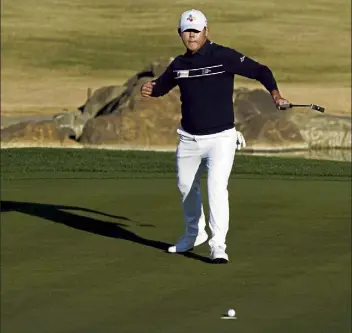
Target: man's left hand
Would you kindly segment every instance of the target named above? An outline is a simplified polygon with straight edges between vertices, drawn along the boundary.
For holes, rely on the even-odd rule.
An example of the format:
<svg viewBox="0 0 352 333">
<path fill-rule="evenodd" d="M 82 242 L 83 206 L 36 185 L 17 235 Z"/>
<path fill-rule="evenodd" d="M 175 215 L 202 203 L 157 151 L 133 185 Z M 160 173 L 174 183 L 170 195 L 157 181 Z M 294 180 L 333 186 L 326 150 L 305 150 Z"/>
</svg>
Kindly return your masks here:
<svg viewBox="0 0 352 333">
<path fill-rule="evenodd" d="M 281 110 L 286 109 L 290 107 L 290 102 L 287 100 L 283 98 L 279 98 L 281 99 L 275 100 L 276 107 Z"/>
<path fill-rule="evenodd" d="M 277 90 L 275 90 L 271 93 L 275 104 L 278 109 L 285 109 L 289 108 L 290 104 L 290 103 L 287 99 L 283 98 Z"/>
</svg>

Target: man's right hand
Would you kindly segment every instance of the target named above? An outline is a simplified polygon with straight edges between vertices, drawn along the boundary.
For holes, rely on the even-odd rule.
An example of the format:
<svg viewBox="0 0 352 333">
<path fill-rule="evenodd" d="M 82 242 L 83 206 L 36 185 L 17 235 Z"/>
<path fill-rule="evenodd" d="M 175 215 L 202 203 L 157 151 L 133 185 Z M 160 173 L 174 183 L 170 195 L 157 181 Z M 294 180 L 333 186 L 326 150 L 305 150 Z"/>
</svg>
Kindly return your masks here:
<svg viewBox="0 0 352 333">
<path fill-rule="evenodd" d="M 150 97 L 152 93 L 153 89 L 153 85 L 154 87 L 156 83 L 151 81 L 144 83 L 141 89 L 141 95 L 144 97 Z"/>
</svg>

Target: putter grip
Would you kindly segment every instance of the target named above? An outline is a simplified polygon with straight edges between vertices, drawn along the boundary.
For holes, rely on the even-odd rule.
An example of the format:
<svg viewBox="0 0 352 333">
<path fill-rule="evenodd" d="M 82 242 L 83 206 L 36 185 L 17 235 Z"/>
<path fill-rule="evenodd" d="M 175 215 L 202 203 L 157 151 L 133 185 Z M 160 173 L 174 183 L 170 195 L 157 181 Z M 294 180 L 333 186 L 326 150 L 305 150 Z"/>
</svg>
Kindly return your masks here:
<svg viewBox="0 0 352 333">
<path fill-rule="evenodd" d="M 282 104 L 280 105 L 279 105 L 276 107 L 280 110 L 285 110 L 292 107 L 292 104 Z"/>
</svg>

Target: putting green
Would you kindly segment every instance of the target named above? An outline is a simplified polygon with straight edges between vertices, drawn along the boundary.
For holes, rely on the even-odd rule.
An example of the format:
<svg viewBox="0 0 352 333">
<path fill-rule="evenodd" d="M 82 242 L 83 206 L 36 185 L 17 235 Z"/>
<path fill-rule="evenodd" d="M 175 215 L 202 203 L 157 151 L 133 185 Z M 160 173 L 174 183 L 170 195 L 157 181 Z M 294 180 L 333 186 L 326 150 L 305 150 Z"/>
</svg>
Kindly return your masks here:
<svg viewBox="0 0 352 333">
<path fill-rule="evenodd" d="M 183 233 L 182 215 L 173 167 L 173 154 L 32 149 L 2 150 L 2 192 L 1 215 L 2 233 L 1 252 L 2 274 L 2 332 L 94 333 L 99 332 L 235 332 L 349 332 L 351 327 L 350 244 L 351 195 L 349 165 L 345 163 L 276 159 L 238 156 L 234 175 L 230 180 L 231 225 L 228 237 L 228 252 L 231 262 L 227 265 L 212 265 L 207 262 L 208 248 L 207 243 L 184 255 L 168 254 L 163 250 Z M 223 320 L 219 319 L 230 307 L 237 310 L 237 320 Z M 122 177 L 111 172 L 113 168 L 122 173 L 128 166 L 131 172 Z M 207 211 L 206 184 L 203 178 L 204 205 Z M 83 167 L 85 161 L 96 172 L 89 172 Z M 133 173 L 139 165 L 143 167 L 139 174 Z"/>
</svg>

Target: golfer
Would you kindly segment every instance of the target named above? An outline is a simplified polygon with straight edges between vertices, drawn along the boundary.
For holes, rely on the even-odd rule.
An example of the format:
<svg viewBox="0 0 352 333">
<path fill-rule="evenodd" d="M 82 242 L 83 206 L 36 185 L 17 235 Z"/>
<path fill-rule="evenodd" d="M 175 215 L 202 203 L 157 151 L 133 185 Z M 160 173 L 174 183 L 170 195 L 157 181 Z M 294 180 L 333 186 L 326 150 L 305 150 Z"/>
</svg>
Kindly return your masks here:
<svg viewBox="0 0 352 333">
<path fill-rule="evenodd" d="M 207 181 L 209 208 L 209 228 L 211 233 L 209 241 L 210 251 L 210 258 L 213 263 L 227 263 L 229 258 L 226 252 L 226 238 L 229 227 L 228 181 L 233 165 L 238 137 L 234 123 L 233 95 L 235 74 L 259 81 L 270 93 L 276 106 L 290 103 L 280 95 L 275 78 L 269 68 L 249 58 L 235 50 L 215 43 L 208 39 L 208 30 L 207 19 L 201 11 L 191 9 L 183 13 L 180 18 L 178 32 L 186 49 L 184 54 L 176 57 L 160 77 L 143 85 L 140 92 L 143 97 L 159 97 L 164 95 L 177 85 L 181 94 L 181 107 L 182 119 L 178 129 L 179 141 L 176 154 L 178 187 L 181 195 L 183 212 L 185 221 L 185 232 L 175 245 L 167 249 L 170 253 L 185 252 L 207 241 L 206 222 L 201 199 L 200 184 L 200 178 L 205 168 L 207 169 Z"/>
</svg>

